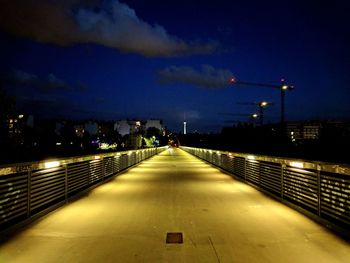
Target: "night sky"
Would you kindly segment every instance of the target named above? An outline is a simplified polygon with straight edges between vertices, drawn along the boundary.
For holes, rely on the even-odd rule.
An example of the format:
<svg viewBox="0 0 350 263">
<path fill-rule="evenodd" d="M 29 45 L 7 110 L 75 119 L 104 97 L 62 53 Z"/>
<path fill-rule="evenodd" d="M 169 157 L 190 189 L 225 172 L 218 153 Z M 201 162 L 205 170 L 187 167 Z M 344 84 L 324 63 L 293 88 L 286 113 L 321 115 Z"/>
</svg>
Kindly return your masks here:
<svg viewBox="0 0 350 263">
<path fill-rule="evenodd" d="M 238 104 L 242 102 L 257 102 L 264 100 L 275 103 L 266 112 L 265 121 L 273 123 L 279 121 L 279 90 L 268 88 L 230 85 L 228 81 L 231 76 L 243 81 L 279 84 L 281 77 L 296 88 L 286 94 L 286 120 L 350 119 L 350 50 L 350 8 L 347 0 L 317 1 L 262 1 L 258 0 L 232 1 L 217 0 L 213 1 L 97 0 L 0 0 L 0 76 L 3 87 L 10 93 L 16 95 L 18 109 L 30 113 L 35 117 L 81 119 L 95 118 L 106 120 L 114 120 L 126 118 L 161 118 L 170 130 L 180 131 L 185 117 L 189 131 L 219 131 L 225 125 L 224 120 L 244 120 L 248 118 L 224 116 L 218 113 L 257 113 L 257 107 Z"/>
</svg>

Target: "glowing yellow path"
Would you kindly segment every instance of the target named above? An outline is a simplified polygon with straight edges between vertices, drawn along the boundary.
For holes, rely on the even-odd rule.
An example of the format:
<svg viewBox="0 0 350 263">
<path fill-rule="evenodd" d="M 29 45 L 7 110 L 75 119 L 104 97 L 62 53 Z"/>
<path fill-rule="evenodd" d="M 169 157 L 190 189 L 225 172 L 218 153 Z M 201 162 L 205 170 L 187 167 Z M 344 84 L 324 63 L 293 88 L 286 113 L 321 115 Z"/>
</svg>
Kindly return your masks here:
<svg viewBox="0 0 350 263">
<path fill-rule="evenodd" d="M 51 213 L 28 227 L 0 246 L 0 262 L 153 262 L 322 262 L 350 262 L 350 245 L 299 213 L 267 197 L 253 188 L 235 180 L 209 165 L 178 149 L 170 149 L 146 161 L 111 181 L 91 191 L 88 196 L 82 198 Z M 166 232 L 183 232 L 184 244 L 165 244 Z"/>
</svg>

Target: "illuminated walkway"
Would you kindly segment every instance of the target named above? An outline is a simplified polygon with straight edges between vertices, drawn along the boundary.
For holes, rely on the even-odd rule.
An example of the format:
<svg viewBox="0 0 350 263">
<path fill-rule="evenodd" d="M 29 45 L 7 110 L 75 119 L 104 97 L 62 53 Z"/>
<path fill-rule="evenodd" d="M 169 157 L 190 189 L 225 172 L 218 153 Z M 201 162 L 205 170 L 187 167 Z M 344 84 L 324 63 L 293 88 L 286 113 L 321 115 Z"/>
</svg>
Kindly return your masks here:
<svg viewBox="0 0 350 263">
<path fill-rule="evenodd" d="M 161 262 L 332 262 L 350 262 L 350 245 L 299 213 L 267 197 L 253 188 L 235 180 L 207 164 L 178 149 L 171 149 L 144 162 L 113 180 L 91 191 L 89 195 L 59 209 L 29 226 L 19 234 L 0 246 L 0 262 Z M 182 232 L 184 236 L 184 244 L 165 244 L 166 232 Z"/>
</svg>

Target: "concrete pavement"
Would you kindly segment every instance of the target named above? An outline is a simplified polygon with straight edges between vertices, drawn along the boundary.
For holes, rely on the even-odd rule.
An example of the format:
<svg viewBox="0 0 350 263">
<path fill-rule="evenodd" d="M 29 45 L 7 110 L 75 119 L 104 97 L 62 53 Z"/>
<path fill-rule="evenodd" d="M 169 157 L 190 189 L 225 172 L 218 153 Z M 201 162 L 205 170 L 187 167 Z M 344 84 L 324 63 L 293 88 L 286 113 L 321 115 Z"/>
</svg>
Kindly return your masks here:
<svg viewBox="0 0 350 263">
<path fill-rule="evenodd" d="M 53 212 L 27 227 L 7 242 L 0 245 L 0 262 L 140 262 L 301 262 L 350 262 L 350 245 L 303 215 L 266 196 L 255 189 L 238 181 L 196 158 L 178 149 L 170 149 L 146 161 L 111 181 L 91 191 L 88 195 Z M 183 232 L 184 244 L 166 244 L 166 232 Z"/>
</svg>

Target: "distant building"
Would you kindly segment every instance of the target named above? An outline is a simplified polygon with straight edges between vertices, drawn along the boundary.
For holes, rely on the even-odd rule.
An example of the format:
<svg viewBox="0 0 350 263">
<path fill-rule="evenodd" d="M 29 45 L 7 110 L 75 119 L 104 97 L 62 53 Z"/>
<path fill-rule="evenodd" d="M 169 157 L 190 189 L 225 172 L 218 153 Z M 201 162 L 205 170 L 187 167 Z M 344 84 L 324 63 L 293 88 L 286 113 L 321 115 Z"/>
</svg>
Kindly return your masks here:
<svg viewBox="0 0 350 263">
<path fill-rule="evenodd" d="M 294 122 L 292 123 L 287 123 L 287 130 L 286 128 L 288 139 L 289 137 L 292 142 L 298 142 L 302 140 L 303 140 L 302 133 L 302 131 L 300 123 Z"/>
<path fill-rule="evenodd" d="M 325 127 L 325 128 L 329 128 L 337 130 L 340 130 L 347 133 L 350 132 L 350 122 L 340 121 L 327 121 Z"/>
<path fill-rule="evenodd" d="M 296 143 L 300 142 L 304 142 L 306 140 L 314 140 L 319 139 L 322 131 L 323 125 L 321 122 L 291 122 L 287 123 L 287 135 L 291 140 L 291 141 Z"/>
<path fill-rule="evenodd" d="M 82 138 L 84 136 L 85 130 L 84 125 L 82 124 L 76 124 L 75 126 L 74 124 L 74 129 L 77 136 L 77 137 Z"/>
<path fill-rule="evenodd" d="M 7 121 L 8 135 L 9 133 L 10 138 L 17 137 L 23 134 L 24 130 L 26 127 L 33 128 L 34 126 L 34 119 L 32 115 L 29 115 L 20 114 L 16 115 L 8 116 Z"/>
<path fill-rule="evenodd" d="M 161 132 L 163 129 L 162 121 L 158 119 L 150 119 L 146 121 L 145 126 L 145 130 L 147 130 L 149 128 L 153 127 L 159 129 Z"/>
<path fill-rule="evenodd" d="M 142 130 L 141 121 L 137 120 L 120 120 L 115 123 L 114 128 L 119 134 L 123 136 L 131 134 L 135 134 L 141 131 Z"/>
<path fill-rule="evenodd" d="M 303 136 L 304 140 L 312 140 L 319 139 L 322 127 L 322 124 L 320 123 L 311 123 L 309 124 L 305 124 L 303 127 Z"/>
</svg>

